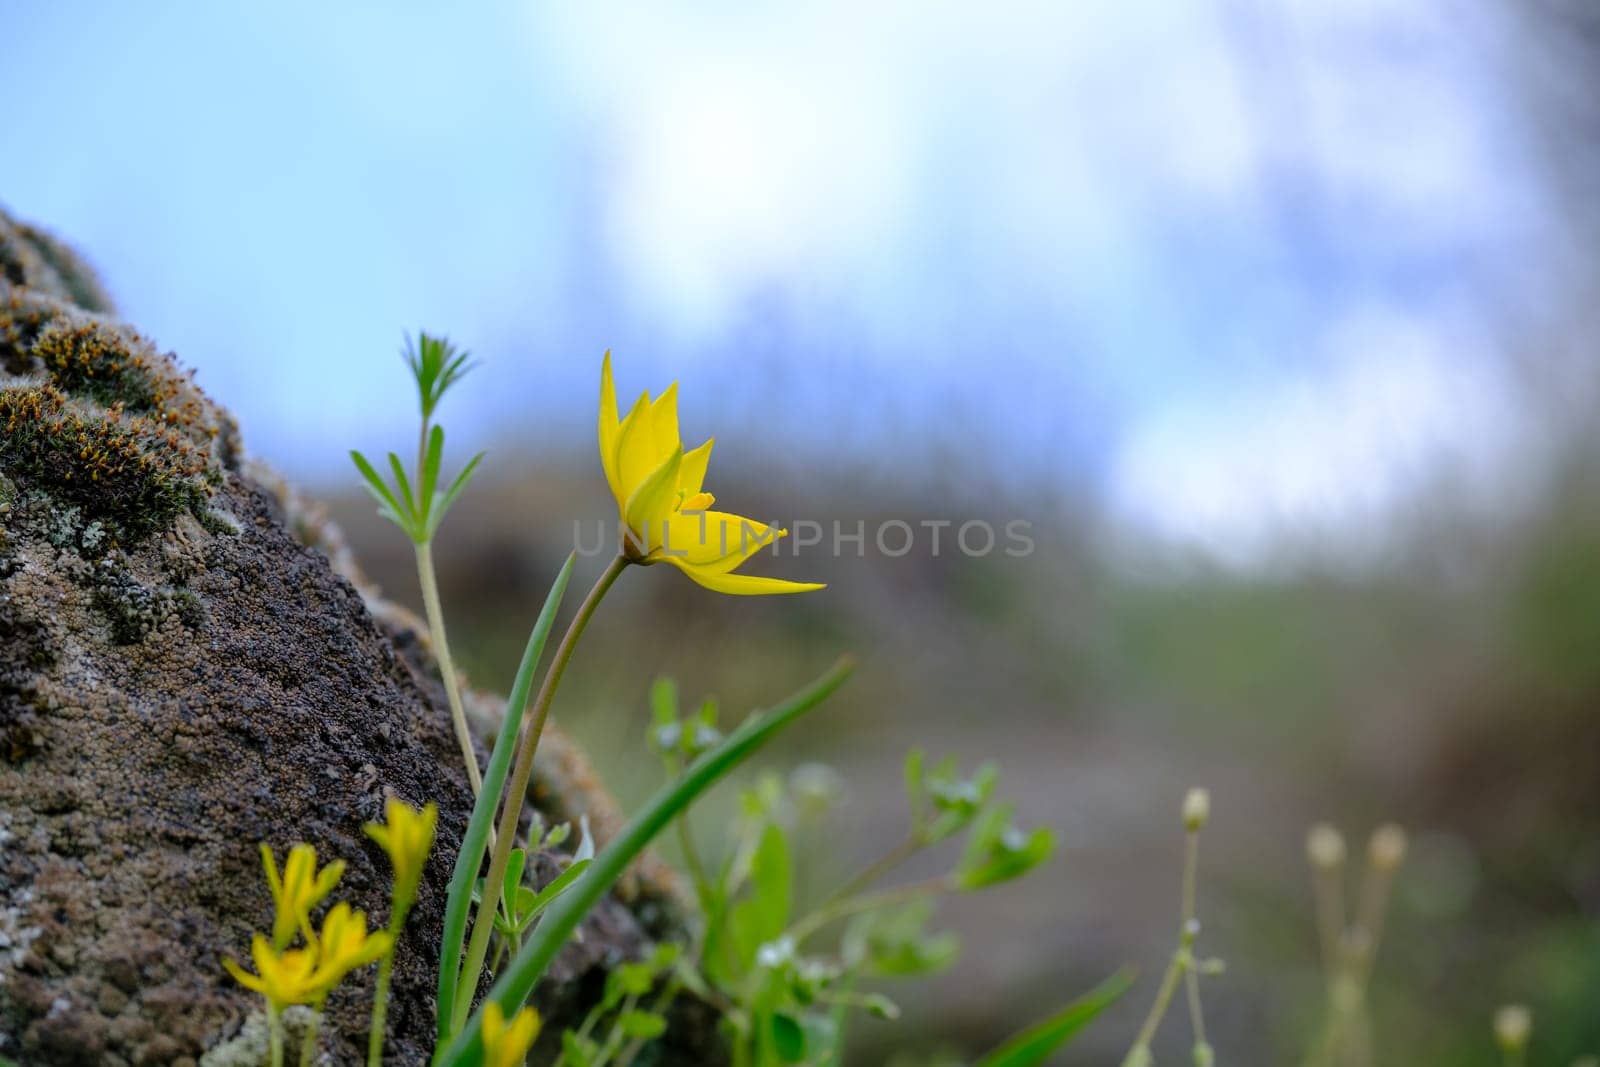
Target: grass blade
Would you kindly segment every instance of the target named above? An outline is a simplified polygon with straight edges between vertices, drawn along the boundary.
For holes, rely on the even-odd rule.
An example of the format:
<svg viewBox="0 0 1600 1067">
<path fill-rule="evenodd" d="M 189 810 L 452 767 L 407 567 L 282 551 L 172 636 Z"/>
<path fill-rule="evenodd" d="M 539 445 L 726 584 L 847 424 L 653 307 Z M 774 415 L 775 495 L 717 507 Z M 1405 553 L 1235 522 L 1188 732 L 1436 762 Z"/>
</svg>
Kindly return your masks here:
<svg viewBox="0 0 1600 1067">
<path fill-rule="evenodd" d="M 1123 995 L 1133 985 L 1133 973 L 1124 969 L 1058 1012 L 1018 1033 L 978 1062 L 977 1067 L 1036 1067 L 1095 1019 L 1100 1013 Z"/>
<path fill-rule="evenodd" d="M 489 995 L 510 1017 L 523 1005 L 560 949 L 566 944 L 581 921 L 607 893 L 651 840 L 696 798 L 775 735 L 817 705 L 840 686 L 854 667 L 852 659 L 844 657 L 819 679 L 774 708 L 751 715 L 738 729 L 692 764 L 682 777 L 660 790 L 597 857 L 587 872 L 551 906 L 520 951 L 495 983 Z M 442 1065 L 463 1065 L 475 1062 L 482 1050 L 479 1035 L 483 1011 L 481 1004 L 461 1033 L 457 1035 L 438 1062 Z"/>
<path fill-rule="evenodd" d="M 437 1020 L 441 1043 L 449 1038 L 448 1023 L 456 998 L 463 944 L 470 910 L 473 883 L 478 877 L 491 829 L 541 655 L 575 565 L 576 553 L 570 554 L 556 578 L 531 633 L 506 706 L 506 712 L 455 865 L 447 899 L 438 983 Z"/>
</svg>

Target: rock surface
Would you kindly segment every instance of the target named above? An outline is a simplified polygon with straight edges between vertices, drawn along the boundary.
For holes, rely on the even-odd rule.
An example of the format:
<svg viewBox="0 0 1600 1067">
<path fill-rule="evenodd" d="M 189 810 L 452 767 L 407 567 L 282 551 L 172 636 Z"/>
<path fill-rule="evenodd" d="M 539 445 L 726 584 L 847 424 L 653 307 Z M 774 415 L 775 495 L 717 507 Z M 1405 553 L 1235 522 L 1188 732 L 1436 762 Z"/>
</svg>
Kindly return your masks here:
<svg viewBox="0 0 1600 1067">
<path fill-rule="evenodd" d="M 235 423 L 165 356 L 117 320 L 97 279 L 59 242 L 0 213 L 0 1053 L 26 1064 L 187 1065 L 239 1032 L 259 1002 L 221 970 L 222 956 L 247 957 L 251 931 L 269 926 L 270 904 L 255 845 L 307 841 L 350 864 L 337 895 L 381 921 L 386 912 L 387 863 L 359 827 L 380 815 L 385 794 L 440 804 L 439 838 L 397 962 L 387 1063 L 424 1064 L 431 1049 L 433 979 L 449 867 L 471 805 L 422 627 L 366 590 L 333 529 L 271 476 L 245 463 Z M 600 909 L 539 991 L 551 1039 L 594 1000 L 609 965 L 634 955 L 675 920 L 674 898 L 647 875 L 642 887 Z M 575 748 L 555 735 L 540 756 L 538 802 L 556 819 L 587 812 L 603 837 L 616 816 Z M 371 971 L 333 996 L 325 1044 L 335 1063 L 361 1063 Z M 705 1063 L 706 1022 L 662 1062 Z M 475 694 L 478 717 L 497 722 L 499 702 Z M 547 878 L 561 861 L 543 857 Z"/>
</svg>

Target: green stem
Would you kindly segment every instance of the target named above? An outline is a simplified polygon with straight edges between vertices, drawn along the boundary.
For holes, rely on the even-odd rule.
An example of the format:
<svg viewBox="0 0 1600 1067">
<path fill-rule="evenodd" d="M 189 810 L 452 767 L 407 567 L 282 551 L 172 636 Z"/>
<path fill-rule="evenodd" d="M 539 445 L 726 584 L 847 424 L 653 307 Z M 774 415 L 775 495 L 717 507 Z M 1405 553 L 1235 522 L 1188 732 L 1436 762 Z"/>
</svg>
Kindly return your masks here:
<svg viewBox="0 0 1600 1067">
<path fill-rule="evenodd" d="M 386 1016 L 394 958 L 401 932 L 404 926 L 409 908 L 396 907 L 392 911 L 388 929 L 391 945 L 380 961 L 376 980 L 369 1038 L 367 1063 L 368 1067 L 378 1067 L 381 1063 L 386 1024 Z"/>
<path fill-rule="evenodd" d="M 630 561 L 618 554 L 599 577 L 567 629 L 549 667 L 533 707 L 531 718 L 525 721 L 518 744 L 516 761 L 504 794 L 504 804 L 486 878 L 452 1012 L 452 1033 L 458 1032 L 466 1022 L 486 956 L 494 915 L 498 909 L 504 878 L 533 767 L 534 759 L 556 690 L 578 642 L 602 599 Z"/>
<path fill-rule="evenodd" d="M 275 1007 L 269 1005 L 267 1014 L 268 1018 L 269 1038 L 269 1059 L 270 1067 L 283 1067 L 284 1055 L 284 1036 L 281 1016 L 281 1012 Z"/>
<path fill-rule="evenodd" d="M 787 933 L 797 945 L 834 921 L 863 912 L 905 903 L 928 895 L 955 891 L 956 886 L 952 877 L 944 876 L 877 893 L 860 895 L 840 900 L 819 908 L 791 927 Z"/>
<path fill-rule="evenodd" d="M 822 906 L 826 907 L 858 894 L 870 887 L 920 850 L 925 844 L 919 835 L 913 834 L 893 849 L 826 898 Z"/>
<path fill-rule="evenodd" d="M 1191 829 L 1186 835 L 1180 926 L 1179 948 L 1172 956 L 1151 1009 L 1123 1061 L 1124 1067 L 1149 1063 L 1149 1046 L 1170 1005 L 1179 983 L 1194 967 L 1193 947 L 1197 932 L 1194 920 L 1198 853 L 1198 833 Z M 1203 1033 L 1203 1023 L 1196 1014 L 1197 1033 Z M 1193 1005 L 1198 1013 L 1198 999 L 1196 995 Z"/>
<path fill-rule="evenodd" d="M 687 811 L 677 818 L 675 826 L 680 848 L 703 910 L 708 908 L 711 900 L 712 886 L 709 876 L 702 862 L 694 841 Z"/>
<path fill-rule="evenodd" d="M 448 643 L 431 550 L 431 541 L 415 542 L 418 574 L 433 648 L 446 692 L 455 731 L 469 779 L 475 796 L 481 791 L 482 781 L 466 719 L 458 681 Z"/>
<path fill-rule="evenodd" d="M 367 1063 L 368 1067 L 378 1067 L 381 1063 L 385 1032 L 386 1009 L 393 962 L 393 948 L 380 961 L 376 984 L 369 1037 Z"/>
<path fill-rule="evenodd" d="M 315 1059 L 316 1045 L 320 1026 L 321 1014 L 323 1002 L 311 1006 L 311 1017 L 307 1024 L 303 1037 L 300 1058 L 300 1067 L 312 1067 Z"/>
</svg>

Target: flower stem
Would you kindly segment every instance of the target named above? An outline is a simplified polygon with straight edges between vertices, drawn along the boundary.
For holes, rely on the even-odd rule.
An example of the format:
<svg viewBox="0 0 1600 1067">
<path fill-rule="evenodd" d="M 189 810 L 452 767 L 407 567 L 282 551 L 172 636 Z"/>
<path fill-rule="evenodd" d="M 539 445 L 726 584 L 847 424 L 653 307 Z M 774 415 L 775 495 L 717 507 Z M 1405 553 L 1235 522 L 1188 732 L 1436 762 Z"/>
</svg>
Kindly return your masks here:
<svg viewBox="0 0 1600 1067">
<path fill-rule="evenodd" d="M 823 907 L 828 907 L 842 900 L 856 895 L 870 887 L 924 847 L 924 842 L 919 835 L 913 834 L 831 894 L 823 903 Z"/>
<path fill-rule="evenodd" d="M 458 681 L 448 643 L 435 573 L 430 541 L 415 542 L 418 575 L 433 647 L 445 689 L 457 738 L 471 785 L 475 795 L 481 791 L 482 781 L 466 719 Z"/>
<path fill-rule="evenodd" d="M 816 910 L 791 927 L 788 933 L 797 945 L 829 924 L 839 919 L 879 908 L 902 904 L 928 895 L 953 891 L 955 887 L 953 880 L 947 875 L 876 893 L 859 895 L 838 900 Z"/>
<path fill-rule="evenodd" d="M 267 1011 L 269 1035 L 269 1059 L 270 1067 L 283 1067 L 284 1053 L 284 1036 L 280 1010 L 270 1005 Z"/>
<path fill-rule="evenodd" d="M 395 908 L 392 913 L 388 929 L 391 936 L 388 950 L 380 960 L 376 981 L 369 1037 L 367 1067 L 380 1067 L 386 1027 L 386 1014 L 396 947 L 407 916 L 407 909 Z"/>
<path fill-rule="evenodd" d="M 486 956 L 494 913 L 498 910 L 504 878 L 540 740 L 556 690 L 578 642 L 604 596 L 630 561 L 618 554 L 599 577 L 575 615 L 555 653 L 518 742 L 517 757 L 504 794 L 504 802 L 481 900 L 474 921 L 452 1016 L 452 1031 L 460 1031 L 466 1022 Z"/>
<path fill-rule="evenodd" d="M 322 1004 L 311 1006 L 312 1014 L 306 1025 L 302 1041 L 300 1060 L 300 1067 L 312 1067 L 315 1059 L 316 1047 L 320 1024 Z"/>
<path fill-rule="evenodd" d="M 1124 1067 L 1143 1067 L 1151 1062 L 1149 1046 L 1173 999 L 1180 981 L 1187 976 L 1194 978 L 1193 946 L 1198 932 L 1195 920 L 1195 888 L 1198 860 L 1198 830 L 1189 828 L 1186 832 L 1185 858 L 1180 916 L 1180 942 L 1168 965 L 1154 1003 L 1123 1062 Z M 1203 1023 L 1199 1013 L 1198 991 L 1191 992 L 1191 1008 L 1196 1029 L 1197 1043 L 1204 1044 Z"/>
</svg>

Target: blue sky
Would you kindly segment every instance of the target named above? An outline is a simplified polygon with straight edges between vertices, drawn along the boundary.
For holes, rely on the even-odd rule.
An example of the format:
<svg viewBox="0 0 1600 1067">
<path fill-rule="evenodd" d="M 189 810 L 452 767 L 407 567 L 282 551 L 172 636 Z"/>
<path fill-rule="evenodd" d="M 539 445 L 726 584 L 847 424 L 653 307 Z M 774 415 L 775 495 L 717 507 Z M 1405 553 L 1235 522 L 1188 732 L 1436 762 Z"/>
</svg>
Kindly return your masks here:
<svg viewBox="0 0 1600 1067">
<path fill-rule="evenodd" d="M 1443 463 L 1462 467 L 1470 484 L 1497 485 L 1518 420 L 1482 323 L 1482 292 L 1522 285 L 1547 219 L 1502 77 L 1501 26 L 1472 3 L 1230 4 L 1004 2 L 969 4 L 817 0 L 807 5 L 337 4 L 40 5 L 8 17 L 0 203 L 73 239 L 100 266 L 128 319 L 199 370 L 200 383 L 239 413 L 251 447 L 302 479 L 344 478 L 343 450 L 406 441 L 409 405 L 394 354 L 402 330 L 422 325 L 461 340 L 484 359 L 451 421 L 477 442 L 516 432 L 556 441 L 589 432 L 599 354 L 612 347 L 624 392 L 682 377 L 687 421 L 776 441 L 811 463 L 892 443 L 911 468 L 935 462 L 941 425 L 1001 477 L 1086 479 L 1115 513 L 1156 534 L 1245 555 L 1297 525 L 1362 537 Z"/>
</svg>

